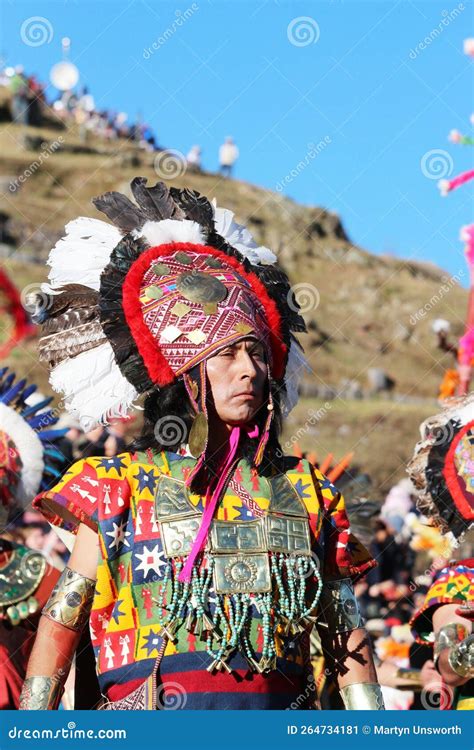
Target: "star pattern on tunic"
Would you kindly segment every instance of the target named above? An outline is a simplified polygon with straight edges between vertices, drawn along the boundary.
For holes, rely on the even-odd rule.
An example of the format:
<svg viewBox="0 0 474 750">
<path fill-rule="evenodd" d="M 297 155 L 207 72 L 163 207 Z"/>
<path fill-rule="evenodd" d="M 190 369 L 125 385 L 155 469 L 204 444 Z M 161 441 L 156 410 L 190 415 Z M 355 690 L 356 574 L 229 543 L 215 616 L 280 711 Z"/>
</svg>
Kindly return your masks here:
<svg viewBox="0 0 474 750">
<path fill-rule="evenodd" d="M 113 521 L 113 530 L 105 533 L 112 538 L 112 542 L 108 545 L 109 548 L 113 547 L 117 550 L 121 545 L 125 545 L 130 548 L 130 544 L 127 538 L 132 533 L 125 530 L 126 526 L 126 523 L 123 519 L 118 525 Z"/>
<path fill-rule="evenodd" d="M 158 634 L 160 633 L 151 630 L 145 637 L 145 642 L 143 647 L 146 649 L 148 656 L 151 656 L 154 651 L 158 652 L 162 641 L 162 637 Z"/>
<path fill-rule="evenodd" d="M 142 570 L 145 579 L 151 571 L 155 572 L 161 577 L 164 569 L 167 563 L 164 556 L 163 550 L 159 550 L 158 544 L 149 549 L 144 545 L 142 553 L 135 552 L 135 556 L 140 560 L 140 564 L 136 566 L 136 571 Z"/>
<path fill-rule="evenodd" d="M 120 617 L 125 615 L 125 612 L 120 611 L 120 607 L 124 600 L 123 599 L 119 599 L 116 603 L 111 616 L 115 621 L 117 625 Z"/>
<path fill-rule="evenodd" d="M 148 489 L 153 495 L 157 480 L 156 476 L 154 474 L 153 469 L 147 472 L 143 467 L 140 467 L 135 477 L 138 481 L 139 487 L 139 492 L 141 492 L 145 489 Z"/>
<path fill-rule="evenodd" d="M 115 456 L 113 457 L 105 457 L 100 459 L 97 468 L 103 468 L 107 472 L 113 469 L 117 469 L 117 473 L 121 469 L 126 467 L 126 465 L 120 456 Z"/>
<path fill-rule="evenodd" d="M 319 480 L 321 490 L 328 489 L 329 489 L 334 497 L 337 493 L 338 495 L 338 491 L 336 488 L 331 482 L 330 480 L 325 477 L 323 479 Z"/>
<path fill-rule="evenodd" d="M 300 498 L 310 497 L 310 493 L 306 491 L 310 486 L 310 484 L 303 484 L 301 479 L 298 479 L 294 486 Z"/>
<path fill-rule="evenodd" d="M 243 502 L 241 506 L 233 506 L 237 514 L 234 520 L 241 520 L 246 521 L 255 519 L 255 517 L 251 510 Z"/>
</svg>

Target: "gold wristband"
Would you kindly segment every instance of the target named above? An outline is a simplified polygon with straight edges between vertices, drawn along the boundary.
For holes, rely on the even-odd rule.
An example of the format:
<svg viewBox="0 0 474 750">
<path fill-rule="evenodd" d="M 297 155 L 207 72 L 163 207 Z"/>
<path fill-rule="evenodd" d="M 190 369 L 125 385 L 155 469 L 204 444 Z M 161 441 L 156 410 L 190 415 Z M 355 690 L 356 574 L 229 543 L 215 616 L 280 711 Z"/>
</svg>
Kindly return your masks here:
<svg viewBox="0 0 474 750">
<path fill-rule="evenodd" d="M 440 628 L 439 632 L 437 633 L 434 648 L 434 660 L 435 668 L 438 669 L 438 663 L 441 652 L 446 649 L 450 649 L 451 650 L 466 638 L 467 638 L 470 632 L 466 626 L 462 623 L 454 622 L 453 623 L 449 623 Z"/>
<path fill-rule="evenodd" d="M 398 668 L 395 673 L 396 684 L 396 688 L 400 690 L 414 691 L 418 691 L 422 689 L 423 685 L 421 678 L 421 670 L 417 669 L 402 668 Z"/>
<path fill-rule="evenodd" d="M 89 618 L 95 587 L 95 581 L 83 576 L 67 567 L 66 566 L 57 582 L 42 612 L 48 618 L 74 631 L 81 631 Z"/>
<path fill-rule="evenodd" d="M 19 710 L 56 710 L 59 705 L 63 691 L 63 684 L 55 678 L 42 676 L 34 676 L 25 679 L 20 696 Z"/>
<path fill-rule="evenodd" d="M 462 677 L 471 679 L 474 678 L 474 634 L 471 634 L 461 642 L 449 650 L 448 657 L 448 661 L 451 668 L 456 674 Z"/>
<path fill-rule="evenodd" d="M 385 708 L 381 689 L 379 683 L 355 683 L 344 687 L 340 691 L 346 710 L 384 710 Z"/>
<path fill-rule="evenodd" d="M 333 581 L 325 582 L 323 586 L 319 605 L 321 614 L 322 621 L 320 624 L 325 625 L 330 633 L 338 634 L 349 632 L 358 628 L 364 627 L 365 622 L 360 612 L 358 601 L 355 595 L 352 582 L 350 578 L 346 578 Z"/>
</svg>

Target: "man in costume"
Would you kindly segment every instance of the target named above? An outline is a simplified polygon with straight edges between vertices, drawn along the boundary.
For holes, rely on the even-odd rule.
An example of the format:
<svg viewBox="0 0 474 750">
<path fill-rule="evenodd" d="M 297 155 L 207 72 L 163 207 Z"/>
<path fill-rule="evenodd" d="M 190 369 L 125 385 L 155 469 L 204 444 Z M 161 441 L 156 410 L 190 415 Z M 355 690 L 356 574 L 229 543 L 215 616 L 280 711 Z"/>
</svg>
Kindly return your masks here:
<svg viewBox="0 0 474 750">
<path fill-rule="evenodd" d="M 56 444 L 65 431 L 54 429 L 57 418 L 47 407 L 53 398 L 41 400 L 33 405 L 27 401 L 36 390 L 36 386 L 15 378 L 15 374 L 6 367 L 0 369 L 0 709 L 18 709 L 19 698 L 41 611 L 59 577 L 59 571 L 50 565 L 42 554 L 12 541 L 8 532 L 8 523 L 28 505 L 39 490 L 49 488 L 59 477 L 67 465 Z"/>
<path fill-rule="evenodd" d="M 145 178 L 135 178 L 130 186 L 137 205 L 118 193 L 107 193 L 93 201 L 117 226 L 83 217 L 71 223 L 49 257 L 51 288 L 43 290 L 41 355 L 52 368 L 51 381 L 87 430 L 97 420 L 125 415 L 140 393 L 144 395 L 144 428 L 132 451 L 108 458 L 87 458 L 75 464 L 52 490 L 39 495 L 33 504 L 53 523 L 78 534 L 69 565 L 45 608 L 22 696 L 22 708 L 55 709 L 69 663 L 83 628 L 89 623 L 105 708 L 271 709 L 312 707 L 315 693 L 311 673 L 309 635 L 315 622 L 346 708 L 384 708 L 352 582 L 376 563 L 351 533 L 341 493 L 306 461 L 283 456 L 278 442 L 282 416 L 295 403 L 298 372 L 305 362 L 294 332 L 306 330 L 287 279 L 270 250 L 256 245 L 247 229 L 234 222 L 232 212 L 217 207 L 194 191 L 169 188 L 163 183 L 147 189 Z M 44 642 L 61 644 L 61 649 L 42 649 Z"/>
<path fill-rule="evenodd" d="M 416 640 L 433 646 L 435 666 L 441 676 L 444 686 L 440 700 L 440 708 L 474 710 L 474 635 L 472 631 L 472 615 L 474 603 L 474 561 L 473 538 L 474 516 L 474 393 L 464 398 L 451 399 L 442 412 L 424 422 L 421 427 L 421 441 L 417 444 L 414 456 L 409 466 L 409 473 L 419 492 L 418 506 L 448 537 L 459 551 L 464 547 L 463 554 L 437 572 L 427 593 L 423 605 L 412 619 L 411 623 Z"/>
</svg>

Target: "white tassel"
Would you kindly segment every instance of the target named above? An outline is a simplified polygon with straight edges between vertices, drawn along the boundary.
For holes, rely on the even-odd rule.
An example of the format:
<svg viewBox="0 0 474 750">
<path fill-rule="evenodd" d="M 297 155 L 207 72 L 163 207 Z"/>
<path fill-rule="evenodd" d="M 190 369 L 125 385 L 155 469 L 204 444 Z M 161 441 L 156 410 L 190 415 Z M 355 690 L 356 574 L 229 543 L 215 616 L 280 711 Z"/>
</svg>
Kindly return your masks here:
<svg viewBox="0 0 474 750">
<path fill-rule="evenodd" d="M 116 362 L 111 345 L 107 342 L 62 362 L 51 371 L 50 382 L 54 390 L 63 394 L 66 409 L 79 420 L 83 429 L 87 432 L 99 424 L 104 424 L 113 417 L 125 417 L 139 394 L 122 374 Z"/>
<path fill-rule="evenodd" d="M 282 394 L 282 414 L 286 417 L 296 405 L 299 399 L 299 384 L 305 372 L 310 372 L 311 369 L 301 348 L 293 340 L 289 348 L 288 361 L 285 373 L 285 389 L 286 393 Z"/>
<path fill-rule="evenodd" d="M 16 447 L 23 465 L 21 471 L 20 480 L 15 491 L 15 495 L 24 508 L 34 498 L 38 491 L 44 470 L 43 447 L 40 439 L 37 434 L 17 412 L 4 403 L 0 403 L 0 423 L 2 432 L 6 433 Z"/>
<path fill-rule="evenodd" d="M 249 230 L 244 226 L 237 223 L 234 219 L 234 213 L 228 209 L 217 207 L 215 199 L 211 202 L 214 209 L 214 221 L 216 232 L 222 236 L 230 245 L 236 249 L 253 264 L 270 265 L 277 262 L 277 256 L 268 248 L 264 246 L 258 246 Z"/>
<path fill-rule="evenodd" d="M 120 231 L 115 227 L 100 220 L 84 217 L 80 217 L 66 224 L 66 235 L 58 241 L 50 253 L 48 260 L 48 264 L 51 268 L 49 275 L 50 284 L 55 287 L 60 287 L 66 284 L 77 283 L 86 285 L 95 290 L 99 290 L 101 274 L 109 262 L 112 251 L 122 238 Z"/>
<path fill-rule="evenodd" d="M 181 221 L 170 219 L 159 221 L 147 221 L 140 230 L 135 230 L 131 233 L 135 238 L 142 237 L 153 247 L 174 242 L 187 242 L 197 244 L 205 244 L 205 235 L 203 230 L 197 222 L 186 220 Z"/>
</svg>

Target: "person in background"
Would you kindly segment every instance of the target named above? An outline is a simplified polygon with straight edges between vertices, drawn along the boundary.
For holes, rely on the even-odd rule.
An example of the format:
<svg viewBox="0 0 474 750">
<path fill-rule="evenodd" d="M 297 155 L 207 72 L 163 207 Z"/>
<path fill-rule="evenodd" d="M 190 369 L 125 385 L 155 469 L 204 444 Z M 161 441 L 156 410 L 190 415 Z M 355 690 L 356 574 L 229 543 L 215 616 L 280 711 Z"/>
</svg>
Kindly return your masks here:
<svg viewBox="0 0 474 750">
<path fill-rule="evenodd" d="M 224 142 L 219 149 L 219 155 L 220 173 L 226 177 L 231 177 L 235 163 L 239 156 L 239 150 L 231 136 L 227 136 Z"/>
<path fill-rule="evenodd" d="M 193 145 L 189 151 L 186 157 L 187 164 L 189 171 L 200 172 L 202 168 L 201 161 L 201 156 L 202 150 L 199 145 Z"/>
</svg>

